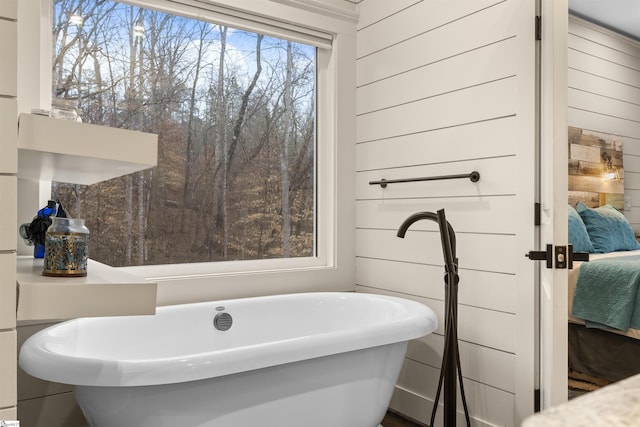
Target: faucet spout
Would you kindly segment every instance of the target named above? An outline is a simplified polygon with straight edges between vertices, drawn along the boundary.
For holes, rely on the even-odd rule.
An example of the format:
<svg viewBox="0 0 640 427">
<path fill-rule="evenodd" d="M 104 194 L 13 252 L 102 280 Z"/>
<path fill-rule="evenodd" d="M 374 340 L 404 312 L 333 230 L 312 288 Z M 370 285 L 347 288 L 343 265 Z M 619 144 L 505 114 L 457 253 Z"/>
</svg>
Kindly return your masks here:
<svg viewBox="0 0 640 427">
<path fill-rule="evenodd" d="M 439 209 L 437 213 L 429 212 L 419 212 L 411 215 L 401 224 L 397 232 L 397 237 L 404 238 L 409 227 L 414 223 L 421 220 L 430 220 L 438 223 L 439 226 L 445 262 L 445 267 L 449 266 L 453 264 L 457 264 L 456 255 L 456 240 L 454 230 L 445 217 L 444 209 Z"/>
<path fill-rule="evenodd" d="M 438 219 L 436 214 L 432 212 L 419 212 L 412 215 L 405 220 L 401 225 L 397 232 L 397 237 L 404 238 L 407 230 L 414 223 L 420 220 L 427 219 L 431 220 L 438 223 Z"/>
</svg>

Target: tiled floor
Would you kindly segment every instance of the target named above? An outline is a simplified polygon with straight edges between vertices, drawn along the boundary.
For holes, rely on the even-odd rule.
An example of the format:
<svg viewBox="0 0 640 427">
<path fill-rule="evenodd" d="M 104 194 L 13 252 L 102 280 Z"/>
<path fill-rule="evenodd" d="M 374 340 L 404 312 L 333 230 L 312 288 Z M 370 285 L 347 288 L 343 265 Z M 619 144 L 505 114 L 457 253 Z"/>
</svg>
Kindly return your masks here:
<svg viewBox="0 0 640 427">
<path fill-rule="evenodd" d="M 382 422 L 382 427 L 424 427 L 426 424 L 417 423 L 406 419 L 392 412 L 388 412 Z"/>
</svg>

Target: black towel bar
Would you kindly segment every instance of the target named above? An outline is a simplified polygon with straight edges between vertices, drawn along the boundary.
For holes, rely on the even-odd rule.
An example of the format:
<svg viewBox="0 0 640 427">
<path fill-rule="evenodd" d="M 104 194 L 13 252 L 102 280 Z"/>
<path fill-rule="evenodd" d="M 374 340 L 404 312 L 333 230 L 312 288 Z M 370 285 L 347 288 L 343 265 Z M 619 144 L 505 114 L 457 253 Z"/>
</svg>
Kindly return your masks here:
<svg viewBox="0 0 640 427">
<path fill-rule="evenodd" d="M 446 175 L 442 176 L 426 177 L 399 179 L 387 180 L 383 178 L 383 179 L 375 181 L 370 181 L 368 185 L 379 185 L 383 188 L 386 188 L 387 185 L 393 183 L 405 183 L 409 182 L 430 181 L 436 180 L 455 179 L 468 178 L 472 182 L 478 182 L 480 179 L 480 173 L 477 171 L 473 171 L 468 174 Z"/>
</svg>

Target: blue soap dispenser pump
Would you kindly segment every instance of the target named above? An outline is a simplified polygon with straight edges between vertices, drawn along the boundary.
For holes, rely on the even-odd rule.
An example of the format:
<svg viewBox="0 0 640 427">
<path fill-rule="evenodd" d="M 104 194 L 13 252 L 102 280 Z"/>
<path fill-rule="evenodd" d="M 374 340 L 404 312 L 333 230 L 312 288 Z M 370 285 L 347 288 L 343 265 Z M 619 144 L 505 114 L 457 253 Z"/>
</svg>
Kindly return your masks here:
<svg viewBox="0 0 640 427">
<path fill-rule="evenodd" d="M 46 206 L 39 210 L 37 214 L 37 217 L 47 221 L 49 224 L 51 221 L 50 217 L 55 216 L 56 212 L 56 201 L 49 200 Z M 34 258 L 44 258 L 45 248 L 44 239 L 39 239 L 34 242 Z"/>
</svg>

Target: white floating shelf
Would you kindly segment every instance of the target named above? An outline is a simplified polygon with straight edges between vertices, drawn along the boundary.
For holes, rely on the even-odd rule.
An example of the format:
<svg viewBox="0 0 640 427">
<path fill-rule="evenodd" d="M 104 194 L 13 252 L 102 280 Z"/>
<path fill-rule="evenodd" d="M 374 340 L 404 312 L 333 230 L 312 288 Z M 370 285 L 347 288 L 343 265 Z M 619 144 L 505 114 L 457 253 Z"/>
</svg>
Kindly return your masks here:
<svg viewBox="0 0 640 427">
<path fill-rule="evenodd" d="M 89 260 L 86 277 L 52 277 L 42 276 L 43 259 L 35 259 L 29 256 L 19 256 L 17 260 L 17 277 L 18 295 L 17 320 L 60 320 L 85 317 L 155 314 L 157 293 L 157 283 L 144 281 L 138 277 L 93 260 Z"/>
<path fill-rule="evenodd" d="M 34 114 L 20 114 L 18 137 L 18 177 L 37 180 L 56 181 L 87 185 L 154 167 L 157 163 L 157 135 L 153 134 L 52 118 Z"/>
</svg>

